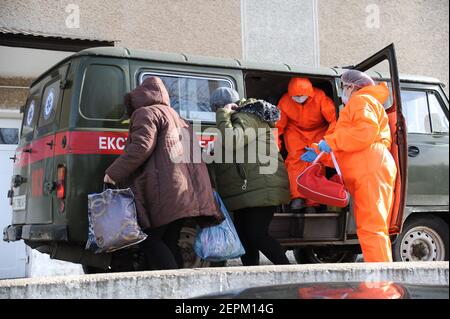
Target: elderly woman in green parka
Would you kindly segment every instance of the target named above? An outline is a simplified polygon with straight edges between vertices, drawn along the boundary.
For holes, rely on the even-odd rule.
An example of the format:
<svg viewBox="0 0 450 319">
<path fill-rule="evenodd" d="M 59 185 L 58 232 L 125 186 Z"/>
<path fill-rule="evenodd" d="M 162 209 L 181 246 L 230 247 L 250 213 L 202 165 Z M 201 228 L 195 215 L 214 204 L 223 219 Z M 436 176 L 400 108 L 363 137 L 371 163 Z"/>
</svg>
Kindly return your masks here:
<svg viewBox="0 0 450 319">
<path fill-rule="evenodd" d="M 269 226 L 278 205 L 288 204 L 290 199 L 288 175 L 282 158 L 279 152 L 273 130 L 275 122 L 279 119 L 280 113 L 277 107 L 264 101 L 252 99 L 239 101 L 239 95 L 234 89 L 222 87 L 215 90 L 211 97 L 211 104 L 216 113 L 216 124 L 221 133 L 222 143 L 215 146 L 222 148 L 223 162 L 214 164 L 215 185 L 225 204 L 227 209 L 234 212 L 234 222 L 239 236 L 247 253 L 241 257 L 243 265 L 259 265 L 259 250 L 274 264 L 289 264 L 284 250 L 280 244 L 268 234 Z M 226 140 L 227 130 L 233 134 L 234 138 L 231 142 L 231 147 L 226 147 L 230 141 Z M 224 163 L 227 151 L 232 153 L 233 163 Z M 245 154 L 243 161 L 236 160 L 236 155 L 239 151 Z M 249 150 L 257 153 L 253 158 L 248 154 Z M 250 129 L 256 134 L 248 134 Z"/>
</svg>

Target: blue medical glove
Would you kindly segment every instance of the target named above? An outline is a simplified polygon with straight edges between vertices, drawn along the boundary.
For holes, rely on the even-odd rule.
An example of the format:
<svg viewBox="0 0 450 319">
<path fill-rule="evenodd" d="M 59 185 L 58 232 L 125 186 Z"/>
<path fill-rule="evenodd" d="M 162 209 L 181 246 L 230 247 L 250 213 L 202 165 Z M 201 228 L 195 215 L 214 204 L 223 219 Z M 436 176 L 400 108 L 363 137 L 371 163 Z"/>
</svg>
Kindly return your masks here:
<svg viewBox="0 0 450 319">
<path fill-rule="evenodd" d="M 330 153 L 332 151 L 330 147 L 325 140 L 321 140 L 318 144 L 318 147 L 321 152 Z"/>
<path fill-rule="evenodd" d="M 313 148 L 306 147 L 304 148 L 308 151 L 301 156 L 301 160 L 305 161 L 306 162 L 313 162 L 316 158 L 318 156 Z"/>
</svg>

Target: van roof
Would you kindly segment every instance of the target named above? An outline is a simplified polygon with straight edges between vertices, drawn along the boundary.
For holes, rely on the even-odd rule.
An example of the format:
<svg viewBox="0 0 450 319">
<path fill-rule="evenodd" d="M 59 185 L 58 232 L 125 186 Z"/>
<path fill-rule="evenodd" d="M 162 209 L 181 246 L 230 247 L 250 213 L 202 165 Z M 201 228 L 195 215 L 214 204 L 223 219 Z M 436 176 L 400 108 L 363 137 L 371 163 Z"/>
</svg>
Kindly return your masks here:
<svg viewBox="0 0 450 319">
<path fill-rule="evenodd" d="M 80 51 L 66 58 L 47 71 L 34 81 L 32 85 L 41 79 L 47 73 L 56 66 L 76 57 L 81 56 L 103 56 L 114 57 L 171 63 L 219 67 L 240 69 L 243 70 L 256 70 L 277 72 L 298 73 L 310 75 L 317 75 L 338 77 L 346 70 L 338 67 L 312 67 L 292 65 L 280 63 L 279 64 L 263 63 L 233 59 L 219 58 L 196 55 L 173 53 L 169 53 L 154 51 L 147 51 L 135 49 L 130 49 L 122 47 L 96 47 Z M 439 84 L 444 84 L 439 79 L 423 76 L 401 74 L 400 79 L 404 82 L 413 82 Z M 387 74 L 372 72 L 370 75 L 376 79 L 388 78 Z"/>
<path fill-rule="evenodd" d="M 295 72 L 316 75 L 337 76 L 337 72 L 330 68 L 320 68 L 296 66 L 280 63 L 279 64 L 263 63 L 234 59 L 220 58 L 188 54 L 170 53 L 132 49 L 117 47 L 97 47 L 83 50 L 75 54 L 75 56 L 93 55 L 96 56 L 109 56 L 150 61 L 205 66 L 231 68 L 247 70 L 259 70 L 285 72 Z"/>
</svg>

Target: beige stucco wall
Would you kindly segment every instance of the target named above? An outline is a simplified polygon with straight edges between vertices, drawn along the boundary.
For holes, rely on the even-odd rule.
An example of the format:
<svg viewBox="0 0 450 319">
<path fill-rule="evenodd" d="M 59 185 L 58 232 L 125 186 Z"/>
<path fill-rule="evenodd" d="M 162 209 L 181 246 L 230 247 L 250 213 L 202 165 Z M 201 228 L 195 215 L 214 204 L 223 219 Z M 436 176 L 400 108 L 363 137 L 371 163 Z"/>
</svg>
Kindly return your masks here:
<svg viewBox="0 0 450 319">
<path fill-rule="evenodd" d="M 0 109 L 18 109 L 25 104 L 28 94 L 29 89 L 26 89 L 32 82 L 33 79 L 29 78 L 17 77 L 0 77 Z"/>
<path fill-rule="evenodd" d="M 65 0 L 61 1 L 47 0 L 1 0 L 0 9 L 0 25 L 13 28 L 18 28 L 44 32 L 75 35 L 110 40 L 119 40 L 118 45 L 140 49 L 197 54 L 221 57 L 241 58 L 242 52 L 241 45 L 240 0 L 140 0 L 136 1 L 118 0 Z M 79 5 L 80 19 L 79 28 L 67 28 L 66 20 L 70 13 L 66 13 L 65 8 L 70 4 Z"/>
<path fill-rule="evenodd" d="M 243 27 L 243 58 L 247 60 L 253 61 L 273 63 L 284 63 L 297 65 L 318 66 L 318 47 L 316 15 L 316 0 L 242 0 L 242 19 L 241 23 Z"/>
<path fill-rule="evenodd" d="M 349 0 L 345 1 L 337 0 L 318 0 L 320 47 L 320 58 L 322 66 L 346 65 L 358 62 L 392 42 L 396 45 L 398 64 L 401 73 L 426 75 L 438 78 L 446 83 L 448 94 L 449 69 L 449 0 Z M 369 28 L 366 23 L 374 9 L 373 5 L 377 5 L 379 9 L 379 28 Z"/>
<path fill-rule="evenodd" d="M 121 46 L 138 49 L 183 53 L 232 58 L 242 58 L 241 13 L 240 0 L 139 0 L 135 1 L 119 0 L 63 0 L 59 1 L 49 0 L 0 0 L 0 26 L 61 35 L 104 40 L 116 40 L 116 46 Z M 0 108 L 16 109 L 26 101 L 26 91 L 22 89 L 1 88 L 2 85 L 19 86 L 23 81 L 19 78 L 37 76 L 25 62 L 39 63 L 39 74 L 59 61 L 62 57 L 49 55 L 45 61 L 37 58 L 37 52 L 33 59 L 25 58 L 26 49 L 10 48 L 8 52 L 0 50 L 0 87 Z M 71 4 L 77 5 L 79 9 L 79 28 L 68 28 L 73 20 L 69 19 L 69 26 L 66 22 L 75 11 L 65 12 Z M 11 61 L 15 57 L 26 61 L 16 68 L 16 64 Z M 12 55 L 12 50 L 16 50 L 22 53 Z"/>
</svg>

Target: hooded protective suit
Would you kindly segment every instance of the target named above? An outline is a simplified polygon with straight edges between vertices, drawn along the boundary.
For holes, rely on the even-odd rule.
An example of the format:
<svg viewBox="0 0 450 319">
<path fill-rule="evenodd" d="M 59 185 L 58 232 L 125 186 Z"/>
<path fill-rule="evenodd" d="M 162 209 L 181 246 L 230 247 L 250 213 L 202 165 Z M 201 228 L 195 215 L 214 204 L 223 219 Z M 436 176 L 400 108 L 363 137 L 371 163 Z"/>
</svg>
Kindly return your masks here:
<svg viewBox="0 0 450 319">
<path fill-rule="evenodd" d="M 321 140 L 325 134 L 333 132 L 336 122 L 336 110 L 333 102 L 322 90 L 313 87 L 309 79 L 303 78 L 292 78 L 288 87 L 288 92 L 281 99 L 278 105 L 281 111 L 281 117 L 276 126 L 278 129 L 278 144 L 281 149 L 281 139 L 283 139 L 288 153 L 285 163 L 289 174 L 291 199 L 300 198 L 305 198 L 298 190 L 296 180 L 298 176 L 310 163 L 305 162 L 300 159 L 304 152 L 306 147 Z M 291 98 L 294 96 L 304 96 L 308 96 L 307 102 L 300 104 L 296 102 Z M 310 206 L 316 204 L 306 199 L 306 205 Z"/>
<path fill-rule="evenodd" d="M 386 83 L 374 86 L 367 86 L 353 93 L 349 101 L 340 113 L 334 133 L 325 135 L 324 139 L 335 154 L 341 169 L 345 184 L 353 199 L 354 211 L 357 227 L 357 233 L 363 253 L 365 262 L 385 262 L 392 261 L 391 243 L 388 234 L 389 223 L 393 202 L 394 187 L 397 170 L 395 162 L 390 152 L 391 142 L 391 135 L 387 115 L 382 104 L 386 101 L 389 95 Z"/>
</svg>

